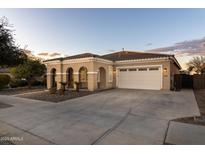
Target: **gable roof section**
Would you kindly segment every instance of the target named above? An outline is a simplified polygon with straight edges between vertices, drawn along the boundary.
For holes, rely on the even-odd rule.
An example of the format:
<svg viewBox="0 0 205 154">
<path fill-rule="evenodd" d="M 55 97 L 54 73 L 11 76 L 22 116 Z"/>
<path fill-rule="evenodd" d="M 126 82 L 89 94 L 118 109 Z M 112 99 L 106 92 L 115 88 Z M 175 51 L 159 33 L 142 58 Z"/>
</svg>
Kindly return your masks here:
<svg viewBox="0 0 205 154">
<path fill-rule="evenodd" d="M 90 53 L 82 53 L 84 54 L 80 54 L 72 56 L 71 56 L 64 58 L 65 60 L 68 59 L 76 59 L 81 58 L 94 57 L 101 57 L 99 55 Z"/>
<path fill-rule="evenodd" d="M 95 57 L 100 57 L 98 58 L 102 57 L 96 54 L 88 53 L 82 53 L 84 54 L 79 54 L 71 56 L 70 56 L 63 58 L 57 58 L 53 59 L 45 60 L 45 62 L 57 60 L 62 60 L 75 59 L 82 58 Z"/>
<path fill-rule="evenodd" d="M 130 60 L 138 59 L 141 59 L 156 58 L 169 57 L 174 55 L 161 54 L 151 53 L 138 52 L 128 51 L 120 51 L 118 52 L 114 52 L 116 53 L 107 54 L 100 57 L 102 58 L 114 61 Z"/>
</svg>

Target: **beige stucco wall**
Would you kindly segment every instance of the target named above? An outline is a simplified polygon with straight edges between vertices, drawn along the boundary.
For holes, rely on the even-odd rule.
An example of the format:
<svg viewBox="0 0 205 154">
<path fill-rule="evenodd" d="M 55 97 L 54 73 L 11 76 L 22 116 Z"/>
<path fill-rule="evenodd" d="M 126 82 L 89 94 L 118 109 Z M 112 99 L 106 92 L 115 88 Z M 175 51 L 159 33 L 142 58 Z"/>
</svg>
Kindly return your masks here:
<svg viewBox="0 0 205 154">
<path fill-rule="evenodd" d="M 84 60 L 87 62 L 78 62 L 76 61 L 75 63 L 70 61 L 66 61 L 66 60 L 62 62 L 62 64 L 61 66 L 60 61 L 58 62 L 52 63 L 54 62 L 47 62 L 47 75 L 48 73 L 47 80 L 47 88 L 49 89 L 51 86 L 51 77 L 49 73 L 50 73 L 53 68 L 55 68 L 57 73 L 56 82 L 57 80 L 57 87 L 58 89 L 61 87 L 59 82 L 66 82 L 67 78 L 67 70 L 68 68 L 72 68 L 73 70 L 74 78 L 74 82 L 78 82 L 79 80 L 79 71 L 81 67 L 86 67 L 88 72 L 88 90 L 92 90 L 91 91 L 98 89 L 97 80 L 97 74 L 99 70 L 100 67 L 102 67 L 105 69 L 106 77 L 106 88 L 111 88 L 113 84 L 111 83 L 113 82 L 109 82 L 108 70 L 108 66 L 113 66 L 109 64 L 109 65 L 104 63 L 93 60 Z"/>
<path fill-rule="evenodd" d="M 93 60 L 88 61 L 90 62 L 82 62 L 70 63 L 65 61 L 63 65 L 63 81 L 66 82 L 66 72 L 69 67 L 73 68 L 74 72 L 74 82 L 77 81 L 79 81 L 79 77 L 78 72 L 79 74 L 79 69 L 84 66 L 85 67 L 88 69 L 88 89 L 92 91 L 98 89 L 97 80 L 97 74 L 99 70 L 100 67 L 103 67 L 105 69 L 106 75 L 106 88 L 110 88 L 112 87 L 112 83 L 110 83 L 108 77 L 109 79 L 108 72 L 108 66 L 112 66 L 109 64 L 107 64 Z"/>
<path fill-rule="evenodd" d="M 63 82 L 66 82 L 66 78 L 67 80 L 66 75 L 67 75 L 66 73 L 68 68 L 72 68 L 73 70 L 74 78 L 74 82 L 79 82 L 79 71 L 81 67 L 86 67 L 88 72 L 88 89 L 90 90 L 94 90 L 95 88 L 95 86 L 93 82 L 93 78 L 94 78 L 96 77 L 92 77 L 91 72 L 93 72 L 93 67 L 94 69 L 93 63 L 92 61 L 84 62 L 69 63 L 69 61 L 64 61 L 63 64 Z M 75 83 L 74 86 L 75 88 Z"/>
<path fill-rule="evenodd" d="M 170 71 L 171 69 L 170 74 L 170 84 L 171 88 L 174 88 L 174 75 L 176 74 L 180 74 L 179 69 L 174 63 L 172 60 L 170 63 Z"/>
<path fill-rule="evenodd" d="M 50 74 L 52 69 L 55 68 L 56 70 L 56 74 L 57 88 L 59 89 L 61 86 L 59 82 L 60 82 L 62 77 L 61 74 L 61 64 L 59 60 L 58 62 L 54 63 L 46 64 L 47 68 L 47 88 L 49 89 L 51 86 L 51 74 Z"/>
<path fill-rule="evenodd" d="M 111 83 L 109 80 L 109 66 L 113 67 L 113 65 L 112 64 L 108 64 L 100 62 L 94 62 L 94 71 L 97 72 L 98 72 L 100 67 L 104 68 L 105 69 L 106 77 L 106 88 L 112 88 L 113 86 L 113 80 Z M 97 77 L 96 80 L 93 82 L 97 82 Z"/>
<path fill-rule="evenodd" d="M 175 74 L 179 74 L 180 72 L 179 73 L 179 68 L 175 65 L 173 61 L 170 62 L 170 67 L 171 71 L 170 74 L 171 76 Z"/>
<path fill-rule="evenodd" d="M 98 89 L 97 78 L 97 74 L 99 70 L 100 66 L 104 68 L 106 73 L 106 88 L 114 88 L 117 86 L 116 81 L 117 70 L 115 69 L 118 67 L 127 66 L 131 66 L 152 65 L 161 65 L 162 67 L 162 89 L 169 90 L 170 88 L 170 76 L 179 72 L 178 68 L 174 65 L 172 61 L 168 60 L 163 60 L 144 62 L 143 61 L 131 62 L 133 61 L 120 63 L 118 62 L 114 63 L 110 61 L 110 62 L 103 61 L 94 59 L 90 58 L 92 59 L 86 59 L 81 61 L 77 61 L 73 60 L 74 61 L 68 60 L 66 62 L 66 60 L 61 63 L 60 61 L 56 62 L 48 62 L 46 63 L 48 76 L 47 77 L 47 88 L 51 87 L 50 75 L 49 74 L 52 68 L 55 68 L 57 73 L 57 78 L 56 76 L 57 83 L 57 87 L 59 90 L 61 81 L 66 82 L 67 77 L 66 76 L 67 69 L 71 67 L 73 69 L 74 77 L 74 82 L 78 82 L 79 80 L 79 69 L 82 67 L 86 67 L 88 71 L 88 90 L 92 91 Z M 109 76 L 109 68 L 112 67 L 113 69 L 113 77 L 111 82 L 110 83 Z"/>
</svg>

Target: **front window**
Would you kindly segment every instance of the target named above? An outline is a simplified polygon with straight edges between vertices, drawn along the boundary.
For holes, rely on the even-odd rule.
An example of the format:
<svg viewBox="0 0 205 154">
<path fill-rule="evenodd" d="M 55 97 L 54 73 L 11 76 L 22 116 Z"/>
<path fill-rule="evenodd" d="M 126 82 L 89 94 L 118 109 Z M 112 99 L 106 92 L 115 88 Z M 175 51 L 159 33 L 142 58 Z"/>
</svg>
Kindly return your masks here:
<svg viewBox="0 0 205 154">
<path fill-rule="evenodd" d="M 160 70 L 159 69 L 158 67 L 152 67 L 154 68 L 149 68 L 150 71 Z"/>
<path fill-rule="evenodd" d="M 126 69 L 120 69 L 120 72 L 124 72 L 128 70 Z"/>
<path fill-rule="evenodd" d="M 147 71 L 147 68 L 139 68 L 138 71 Z"/>
</svg>

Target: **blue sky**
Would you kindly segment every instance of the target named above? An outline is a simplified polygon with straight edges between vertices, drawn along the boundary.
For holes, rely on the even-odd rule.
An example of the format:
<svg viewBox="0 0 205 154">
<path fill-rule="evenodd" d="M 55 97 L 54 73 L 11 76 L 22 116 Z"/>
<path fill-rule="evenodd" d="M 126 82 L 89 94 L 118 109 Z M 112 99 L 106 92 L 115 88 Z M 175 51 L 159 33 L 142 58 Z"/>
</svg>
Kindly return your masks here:
<svg viewBox="0 0 205 154">
<path fill-rule="evenodd" d="M 164 47 L 174 46 L 176 43 L 186 41 L 201 39 L 205 36 L 205 9 L 0 9 L 0 16 L 6 16 L 9 20 L 10 23 L 14 25 L 17 43 L 21 45 L 21 48 L 28 44 L 28 49 L 33 51 L 34 53 L 47 52 L 61 52 L 67 55 L 71 55 L 84 52 L 91 52 L 99 54 L 102 54 L 110 52 L 114 50 L 120 50 L 123 48 L 130 50 L 144 51 Z"/>
</svg>

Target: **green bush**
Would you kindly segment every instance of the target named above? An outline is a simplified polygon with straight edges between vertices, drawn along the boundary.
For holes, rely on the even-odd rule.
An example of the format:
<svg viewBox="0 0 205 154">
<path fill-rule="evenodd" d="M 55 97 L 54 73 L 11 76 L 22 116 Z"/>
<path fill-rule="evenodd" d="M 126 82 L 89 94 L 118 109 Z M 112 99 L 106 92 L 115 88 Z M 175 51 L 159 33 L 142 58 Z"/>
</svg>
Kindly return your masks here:
<svg viewBox="0 0 205 154">
<path fill-rule="evenodd" d="M 4 74 L 0 74 L 0 88 L 4 88 L 5 87 L 9 84 L 10 80 L 11 79 L 9 75 Z"/>
<path fill-rule="evenodd" d="M 14 80 L 11 80 L 9 84 L 11 88 L 22 87 L 29 85 L 28 84 L 26 80 L 18 80 L 12 79 Z"/>
<path fill-rule="evenodd" d="M 9 84 L 11 88 L 15 88 L 18 87 L 17 82 L 16 80 L 12 79 Z"/>
<path fill-rule="evenodd" d="M 28 82 L 25 80 L 17 80 L 17 83 L 18 87 L 24 87 L 28 85 Z"/>
<path fill-rule="evenodd" d="M 43 84 L 43 82 L 42 81 L 34 80 L 31 84 L 31 86 L 42 86 Z"/>
</svg>

